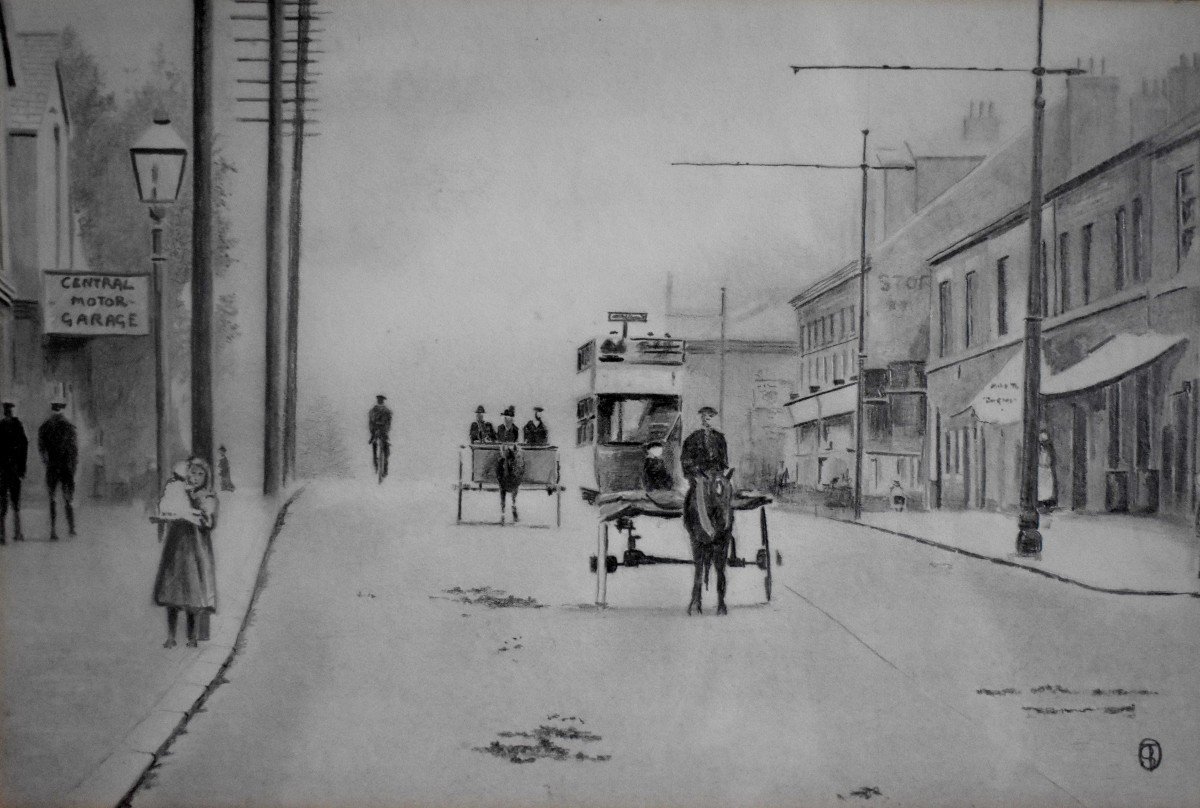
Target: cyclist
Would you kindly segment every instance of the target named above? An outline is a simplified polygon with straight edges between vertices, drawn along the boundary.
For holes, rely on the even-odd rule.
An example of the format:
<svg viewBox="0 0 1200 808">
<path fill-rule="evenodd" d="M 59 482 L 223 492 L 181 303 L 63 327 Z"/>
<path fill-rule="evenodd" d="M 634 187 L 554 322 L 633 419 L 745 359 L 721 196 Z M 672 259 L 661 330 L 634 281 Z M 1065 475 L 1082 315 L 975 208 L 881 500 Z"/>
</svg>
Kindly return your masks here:
<svg viewBox="0 0 1200 808">
<path fill-rule="evenodd" d="M 387 475 L 388 460 L 390 452 L 390 443 L 389 436 L 392 419 L 391 410 L 385 405 L 386 395 L 376 395 L 377 403 L 370 409 L 368 417 L 369 443 L 373 448 L 373 467 L 381 479 Z M 374 448 L 378 440 L 379 450 L 377 454 Z"/>
</svg>

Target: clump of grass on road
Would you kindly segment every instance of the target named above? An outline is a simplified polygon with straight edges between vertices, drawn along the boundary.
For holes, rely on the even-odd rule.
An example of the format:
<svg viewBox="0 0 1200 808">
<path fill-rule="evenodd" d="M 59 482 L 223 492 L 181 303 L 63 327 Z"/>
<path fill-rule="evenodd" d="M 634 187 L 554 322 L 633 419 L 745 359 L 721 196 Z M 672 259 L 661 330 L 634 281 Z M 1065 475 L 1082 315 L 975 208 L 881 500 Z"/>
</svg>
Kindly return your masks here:
<svg viewBox="0 0 1200 808">
<path fill-rule="evenodd" d="M 490 608 L 541 608 L 545 606 L 532 597 L 521 597 L 512 595 L 502 590 L 484 586 L 467 589 L 456 587 L 442 591 L 451 597 L 454 602 L 471 605 L 485 605 Z"/>
<path fill-rule="evenodd" d="M 556 714 L 546 720 L 558 720 L 560 725 L 542 724 L 532 731 L 505 731 L 497 733 L 502 740 L 493 740 L 487 747 L 473 747 L 474 751 L 490 754 L 516 764 L 531 763 L 540 759 L 564 761 L 569 760 L 603 762 L 611 759 L 611 755 L 590 755 L 582 751 L 573 752 L 561 743 L 566 741 L 590 743 L 602 740 L 600 735 L 583 729 L 575 723 L 583 724 L 583 719 L 561 717 Z M 522 738 L 526 742 L 503 742 Z"/>
</svg>

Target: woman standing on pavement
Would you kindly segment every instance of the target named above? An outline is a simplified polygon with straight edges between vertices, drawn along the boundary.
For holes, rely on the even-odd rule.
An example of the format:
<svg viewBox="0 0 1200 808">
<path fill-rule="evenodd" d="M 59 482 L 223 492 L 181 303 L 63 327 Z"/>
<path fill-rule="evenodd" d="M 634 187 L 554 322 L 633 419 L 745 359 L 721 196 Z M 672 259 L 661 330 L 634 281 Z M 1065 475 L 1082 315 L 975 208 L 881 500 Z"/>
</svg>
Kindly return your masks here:
<svg viewBox="0 0 1200 808">
<path fill-rule="evenodd" d="M 1056 472 L 1056 459 L 1054 446 L 1047 432 L 1043 430 L 1039 434 L 1038 457 L 1037 492 L 1038 509 L 1042 513 L 1048 515 L 1058 502 L 1058 486 Z"/>
<path fill-rule="evenodd" d="M 215 566 L 212 547 L 212 532 L 216 527 L 218 500 L 213 490 L 212 472 L 207 462 L 197 457 L 175 465 L 173 479 L 165 486 L 156 520 L 165 524 L 165 536 L 154 588 L 155 603 L 167 609 L 168 639 L 163 643 L 166 648 L 174 647 L 179 610 L 186 613 L 187 646 L 198 647 L 197 620 L 216 611 Z"/>
</svg>

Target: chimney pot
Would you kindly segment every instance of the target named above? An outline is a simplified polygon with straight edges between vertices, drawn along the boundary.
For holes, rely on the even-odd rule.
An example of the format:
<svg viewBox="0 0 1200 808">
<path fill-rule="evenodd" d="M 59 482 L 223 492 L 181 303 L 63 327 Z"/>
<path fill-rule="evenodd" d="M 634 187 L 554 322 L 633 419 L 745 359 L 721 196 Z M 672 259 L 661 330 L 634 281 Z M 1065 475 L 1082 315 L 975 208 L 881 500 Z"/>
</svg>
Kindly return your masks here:
<svg viewBox="0 0 1200 808">
<path fill-rule="evenodd" d="M 1145 77 L 1142 80 L 1142 95 L 1149 95 L 1148 81 Z"/>
<path fill-rule="evenodd" d="M 1094 73 L 1094 57 L 1089 57 L 1088 68 L 1088 73 Z"/>
<path fill-rule="evenodd" d="M 994 102 L 990 101 L 988 103 L 988 116 L 993 118 L 994 114 Z"/>
<path fill-rule="evenodd" d="M 970 106 L 969 117 L 973 118 L 975 115 L 975 102 L 970 100 Z"/>
</svg>

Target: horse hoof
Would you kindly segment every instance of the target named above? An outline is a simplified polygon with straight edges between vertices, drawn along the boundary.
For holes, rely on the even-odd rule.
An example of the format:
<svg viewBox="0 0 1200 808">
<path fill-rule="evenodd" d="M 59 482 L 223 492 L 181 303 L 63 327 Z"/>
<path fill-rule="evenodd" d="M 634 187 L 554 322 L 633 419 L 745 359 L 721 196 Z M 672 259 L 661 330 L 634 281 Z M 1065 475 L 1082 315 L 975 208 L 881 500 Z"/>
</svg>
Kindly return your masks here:
<svg viewBox="0 0 1200 808">
<path fill-rule="evenodd" d="M 717 611 L 717 615 L 727 615 L 727 610 L 724 604 L 718 606 Z"/>
<path fill-rule="evenodd" d="M 701 604 L 693 602 L 689 606 L 687 610 L 687 614 L 689 615 L 693 614 L 693 609 L 698 614 L 702 614 L 703 612 Z"/>
</svg>

